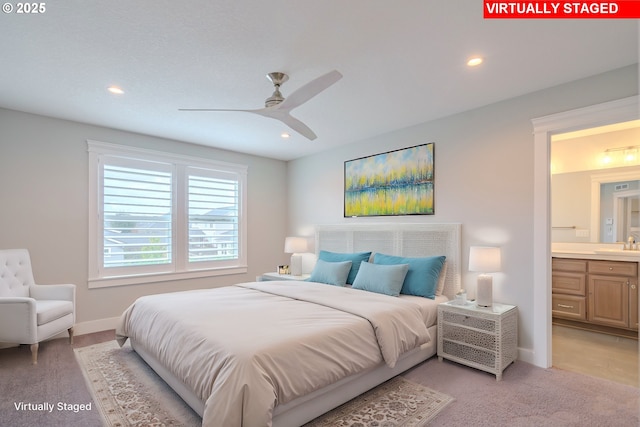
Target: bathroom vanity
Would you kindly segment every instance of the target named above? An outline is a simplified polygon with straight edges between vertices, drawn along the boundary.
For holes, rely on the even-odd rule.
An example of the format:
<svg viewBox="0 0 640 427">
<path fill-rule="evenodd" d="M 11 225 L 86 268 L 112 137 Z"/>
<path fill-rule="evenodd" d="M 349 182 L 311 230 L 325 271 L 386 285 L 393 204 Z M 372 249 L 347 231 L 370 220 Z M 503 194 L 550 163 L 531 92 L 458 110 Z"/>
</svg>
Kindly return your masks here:
<svg viewBox="0 0 640 427">
<path fill-rule="evenodd" d="M 637 337 L 638 325 L 638 264 L 640 260 L 640 251 L 604 250 L 559 250 L 554 247 L 552 262 L 552 313 L 555 323 L 579 327 L 626 336 Z"/>
</svg>

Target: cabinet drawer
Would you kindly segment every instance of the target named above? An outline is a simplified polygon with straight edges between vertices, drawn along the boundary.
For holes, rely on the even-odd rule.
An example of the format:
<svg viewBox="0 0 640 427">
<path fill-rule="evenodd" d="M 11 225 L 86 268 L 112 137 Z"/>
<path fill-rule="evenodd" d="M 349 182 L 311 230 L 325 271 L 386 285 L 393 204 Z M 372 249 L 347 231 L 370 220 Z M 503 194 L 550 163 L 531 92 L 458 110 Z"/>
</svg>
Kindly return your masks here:
<svg viewBox="0 0 640 427">
<path fill-rule="evenodd" d="M 586 296 L 586 274 L 582 273 L 560 272 L 553 271 L 552 276 L 552 292 L 579 296 Z"/>
<path fill-rule="evenodd" d="M 443 334 L 443 338 L 446 340 L 456 341 L 462 343 L 471 344 L 475 346 L 484 348 L 488 350 L 495 350 L 497 347 L 497 336 L 491 333 L 479 332 L 473 329 L 470 329 L 466 327 L 452 324 L 447 324 L 442 328 Z"/>
<path fill-rule="evenodd" d="M 580 273 L 587 273 L 587 261 L 585 260 L 572 259 L 556 258 L 552 258 L 552 270 Z"/>
<path fill-rule="evenodd" d="M 634 277 L 637 277 L 637 262 L 605 261 L 589 261 L 588 266 L 589 273 L 598 274 L 611 274 Z"/>
<path fill-rule="evenodd" d="M 475 328 L 483 331 L 492 332 L 492 333 L 496 331 L 496 325 L 495 321 L 469 316 L 462 314 L 445 311 L 442 314 L 442 320 L 445 322 L 472 328 Z"/>
<path fill-rule="evenodd" d="M 558 294 L 553 293 L 552 296 L 552 315 L 556 317 L 575 320 L 586 320 L 586 298 L 582 297 Z"/>
<path fill-rule="evenodd" d="M 451 356 L 456 359 L 459 359 L 493 369 L 496 367 L 496 354 L 492 351 L 488 351 L 469 345 L 467 345 L 453 341 L 443 340 L 443 351 L 445 356 Z"/>
</svg>

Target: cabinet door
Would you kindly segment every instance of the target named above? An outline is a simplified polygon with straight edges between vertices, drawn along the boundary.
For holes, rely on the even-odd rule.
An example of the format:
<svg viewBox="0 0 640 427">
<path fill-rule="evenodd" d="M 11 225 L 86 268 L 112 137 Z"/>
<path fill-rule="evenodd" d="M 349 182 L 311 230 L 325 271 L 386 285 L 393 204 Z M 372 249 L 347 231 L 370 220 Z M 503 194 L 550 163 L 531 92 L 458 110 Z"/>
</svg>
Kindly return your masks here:
<svg viewBox="0 0 640 427">
<path fill-rule="evenodd" d="M 629 328 L 636 330 L 638 330 L 638 303 L 639 303 L 638 299 L 639 297 L 637 280 L 630 280 L 629 299 Z"/>
<path fill-rule="evenodd" d="M 615 276 L 593 275 L 589 275 L 588 318 L 591 322 L 609 326 L 627 328 L 629 327 L 629 291 L 632 279 L 621 276 Z"/>
</svg>

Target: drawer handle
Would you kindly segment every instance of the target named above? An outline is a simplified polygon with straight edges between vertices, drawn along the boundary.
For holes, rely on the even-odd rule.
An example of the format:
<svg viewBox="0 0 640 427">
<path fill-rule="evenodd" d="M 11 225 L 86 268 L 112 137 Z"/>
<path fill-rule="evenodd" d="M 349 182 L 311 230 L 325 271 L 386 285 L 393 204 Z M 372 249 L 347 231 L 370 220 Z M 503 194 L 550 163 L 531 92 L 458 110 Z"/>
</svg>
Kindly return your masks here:
<svg viewBox="0 0 640 427">
<path fill-rule="evenodd" d="M 558 307 L 572 309 L 575 307 L 571 305 L 557 304 Z"/>
<path fill-rule="evenodd" d="M 632 286 L 631 284 L 631 289 L 635 290 L 636 289 L 636 285 L 634 283 Z"/>
<path fill-rule="evenodd" d="M 612 271 L 613 269 L 613 267 L 609 267 L 609 271 Z"/>
</svg>

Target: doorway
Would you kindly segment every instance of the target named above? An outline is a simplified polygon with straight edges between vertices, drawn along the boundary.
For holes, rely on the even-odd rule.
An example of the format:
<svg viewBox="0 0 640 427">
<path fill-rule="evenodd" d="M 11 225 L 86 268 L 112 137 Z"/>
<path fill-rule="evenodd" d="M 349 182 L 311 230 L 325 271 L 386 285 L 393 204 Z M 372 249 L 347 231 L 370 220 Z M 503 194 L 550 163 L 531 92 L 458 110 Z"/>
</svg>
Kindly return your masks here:
<svg viewBox="0 0 640 427">
<path fill-rule="evenodd" d="M 580 254 L 604 246 L 618 248 L 617 242 L 640 242 L 640 213 L 638 201 L 640 197 L 640 162 L 631 149 L 640 138 L 640 123 L 633 121 L 553 135 L 551 139 L 551 222 L 553 226 L 551 232 L 552 255 L 554 268 L 564 269 L 568 267 L 567 261 L 586 268 L 588 256 Z M 638 387 L 639 383 L 637 333 L 629 329 L 630 300 L 628 295 L 618 295 L 626 300 L 623 307 L 614 294 L 607 294 L 608 302 L 599 296 L 597 306 L 591 304 L 591 293 L 603 286 L 602 276 L 586 275 L 586 269 L 584 273 L 557 272 L 560 283 L 566 284 L 567 274 L 575 274 L 571 280 L 583 280 L 583 287 L 570 290 L 571 297 L 567 297 L 564 289 L 553 294 L 552 351 L 552 367 L 580 373 Z M 590 320 L 596 311 L 606 308 L 612 310 L 606 314 L 621 315 L 621 322 L 616 322 L 620 329 L 605 328 L 599 322 L 610 326 L 609 320 Z M 637 273 L 634 281 L 624 289 L 635 296 Z M 592 290 L 591 277 L 600 285 Z M 564 257 L 574 258 L 582 261 L 569 261 Z M 577 253 L 565 255 L 564 250 Z M 589 272 L 593 262 L 589 260 Z"/>
<path fill-rule="evenodd" d="M 534 351 L 530 358 L 533 364 L 547 368 L 552 366 L 551 286 L 551 243 L 550 194 L 550 146 L 551 138 L 554 134 L 638 119 L 638 97 L 634 96 L 619 100 L 558 114 L 533 119 L 534 135 L 534 184 L 533 271 L 534 288 L 533 293 L 534 325 L 533 337 Z"/>
</svg>

